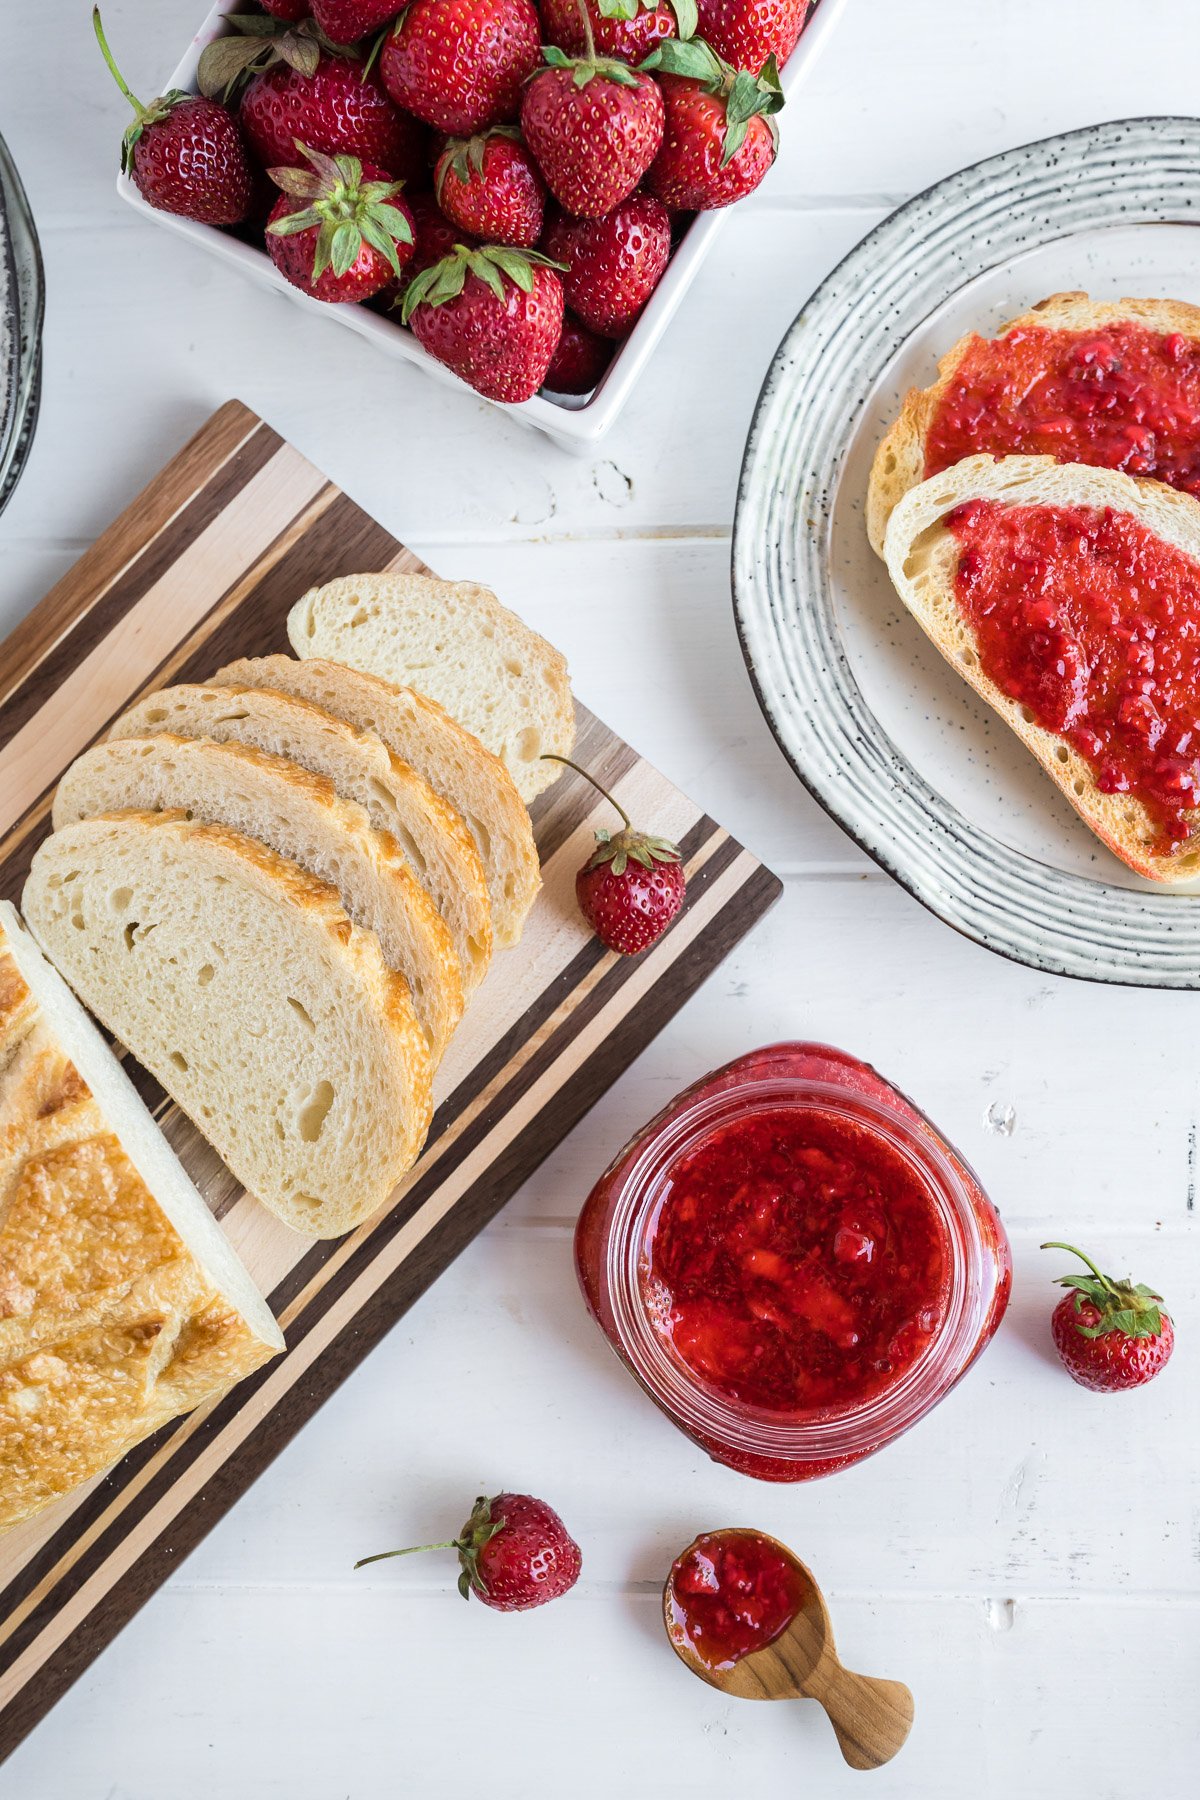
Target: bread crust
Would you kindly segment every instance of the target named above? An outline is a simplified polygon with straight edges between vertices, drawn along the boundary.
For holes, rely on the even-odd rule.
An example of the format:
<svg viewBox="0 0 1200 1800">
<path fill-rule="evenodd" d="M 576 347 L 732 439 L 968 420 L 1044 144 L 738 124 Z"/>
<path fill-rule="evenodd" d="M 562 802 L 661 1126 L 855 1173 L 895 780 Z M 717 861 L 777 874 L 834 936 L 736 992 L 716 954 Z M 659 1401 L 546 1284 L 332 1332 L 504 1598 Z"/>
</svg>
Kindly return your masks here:
<svg viewBox="0 0 1200 1800">
<path fill-rule="evenodd" d="M 912 487 L 892 513 L 885 536 L 885 559 L 898 595 L 934 645 L 965 681 L 993 708 L 1029 750 L 1091 830 L 1127 865 L 1152 882 L 1171 885 L 1200 878 L 1200 808 L 1192 812 L 1192 835 L 1170 857 L 1157 854 L 1149 847 L 1159 834 L 1147 808 L 1131 796 L 1105 794 L 1097 787 L 1091 766 L 1064 739 L 1040 726 L 981 670 L 976 635 L 960 611 L 954 591 L 958 541 L 943 522 L 946 514 L 966 501 L 979 498 L 1011 505 L 1109 508 L 1132 517 L 1165 541 L 1200 563 L 1200 503 L 1187 494 L 1161 483 L 1091 466 L 1058 463 L 1053 457 L 993 457 L 979 454 Z"/>
<path fill-rule="evenodd" d="M 939 360 L 937 380 L 927 388 L 909 390 L 899 415 L 876 450 L 869 479 L 866 507 L 867 532 L 873 549 L 882 559 L 889 515 L 905 494 L 924 479 L 928 432 L 944 395 L 955 379 L 963 359 L 980 335 L 968 332 Z M 1082 290 L 1053 294 L 999 328 L 994 337 L 1001 339 L 1015 330 L 1036 327 L 1070 332 L 1096 330 L 1126 321 L 1140 324 L 1157 333 L 1177 333 L 1200 342 L 1200 307 L 1176 300 L 1126 298 L 1111 302 L 1094 301 Z"/>
<path fill-rule="evenodd" d="M 0 918 L 0 1530 L 6 1530 L 110 1466 L 167 1420 L 223 1393 L 279 1351 L 251 1328 L 187 1248 L 131 1162 L 114 1130 L 48 1023 L 13 959 L 4 922 Z"/>
</svg>

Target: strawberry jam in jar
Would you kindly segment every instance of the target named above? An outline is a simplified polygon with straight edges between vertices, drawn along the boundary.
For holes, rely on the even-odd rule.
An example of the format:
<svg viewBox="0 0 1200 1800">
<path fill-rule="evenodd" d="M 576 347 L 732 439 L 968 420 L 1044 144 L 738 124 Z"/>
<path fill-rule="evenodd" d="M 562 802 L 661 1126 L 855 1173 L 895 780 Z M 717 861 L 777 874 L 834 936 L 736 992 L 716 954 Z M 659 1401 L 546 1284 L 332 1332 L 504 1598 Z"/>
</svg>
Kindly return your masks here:
<svg viewBox="0 0 1200 1800">
<path fill-rule="evenodd" d="M 999 1218 L 971 1170 L 925 1116 L 868 1065 L 827 1046 L 788 1042 L 741 1057 L 687 1090 L 637 1136 L 598 1182 L 583 1209 L 576 1234 L 577 1265 L 586 1302 L 617 1353 L 667 1415 L 717 1460 L 765 1480 L 796 1481 L 832 1472 L 878 1450 L 919 1419 L 955 1384 L 991 1338 L 1007 1305 L 1011 1276 L 1009 1246 Z"/>
</svg>

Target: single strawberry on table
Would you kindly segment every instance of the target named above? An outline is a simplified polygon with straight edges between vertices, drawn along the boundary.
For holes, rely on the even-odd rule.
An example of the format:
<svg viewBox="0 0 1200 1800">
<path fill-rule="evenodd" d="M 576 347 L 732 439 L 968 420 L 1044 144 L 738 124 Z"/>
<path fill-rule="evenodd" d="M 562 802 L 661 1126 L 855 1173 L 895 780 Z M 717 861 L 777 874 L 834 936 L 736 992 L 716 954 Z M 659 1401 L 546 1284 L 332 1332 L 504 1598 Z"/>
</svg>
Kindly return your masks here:
<svg viewBox="0 0 1200 1800">
<path fill-rule="evenodd" d="M 398 276 L 413 247 L 412 217 L 400 196 L 401 183 L 391 181 L 387 173 L 346 155 L 331 156 L 300 145 L 298 149 L 311 167 L 283 167 L 270 169 L 271 179 L 283 190 L 267 224 L 266 246 L 273 261 L 288 281 L 319 301 L 337 303 L 366 300 Z"/>
<path fill-rule="evenodd" d="M 593 331 L 570 313 L 565 312 L 560 338 L 545 377 L 544 388 L 553 393 L 576 396 L 590 393 L 597 386 L 613 355 L 613 343 Z"/>
<path fill-rule="evenodd" d="M 774 59 L 769 57 L 758 74 L 734 69 L 700 38 L 687 41 L 666 40 L 651 53 L 642 67 L 658 71 L 666 113 L 663 143 L 646 177 L 646 185 L 668 208 L 690 212 L 730 205 L 756 189 L 777 155 L 778 131 L 774 116 L 785 104 Z"/>
<path fill-rule="evenodd" d="M 585 8 L 596 48 L 604 56 L 617 57 L 636 64 L 663 38 L 673 36 L 690 37 L 697 28 L 697 0 L 540 0 L 545 42 L 576 55 L 586 48 L 586 37 L 581 8 Z"/>
<path fill-rule="evenodd" d="M 540 21 L 531 0 L 409 0 L 384 40 L 379 62 L 384 87 L 395 102 L 438 130 L 464 137 L 513 119 L 519 111 L 522 85 L 540 61 Z"/>
<path fill-rule="evenodd" d="M 457 1589 L 466 1600 L 473 1594 L 485 1605 L 503 1612 L 525 1611 L 561 1597 L 575 1585 L 581 1570 L 581 1553 L 556 1511 L 533 1496 L 505 1492 L 491 1498 L 480 1496 L 457 1539 L 381 1553 L 358 1560 L 355 1569 L 386 1559 L 429 1550 L 457 1550 L 460 1566 Z"/>
<path fill-rule="evenodd" d="M 591 27 L 584 19 L 587 47 L 579 57 L 571 57 L 553 45 L 543 48 L 544 66 L 526 85 L 521 105 L 521 129 L 553 195 L 568 212 L 581 217 L 598 217 L 610 211 L 634 189 L 652 163 L 662 141 L 664 122 L 663 96 L 656 82 L 618 59 L 598 56 L 591 41 Z"/>
<path fill-rule="evenodd" d="M 1052 1337 L 1062 1362 L 1074 1380 L 1095 1392 L 1113 1392 L 1141 1386 L 1157 1375 L 1169 1359 L 1175 1342 L 1172 1320 L 1162 1308 L 1161 1297 L 1146 1286 L 1105 1276 L 1085 1253 L 1066 1243 L 1048 1242 L 1042 1249 L 1061 1249 L 1080 1258 L 1088 1272 L 1059 1278 L 1057 1283 L 1070 1291 L 1058 1303 L 1052 1316 Z"/>
<path fill-rule="evenodd" d="M 532 397 L 541 387 L 561 333 L 564 294 L 557 274 L 544 255 L 499 244 L 472 248 L 459 244 L 451 253 L 413 279 L 405 291 L 401 317 L 429 353 L 490 399 L 516 404 Z"/>
<path fill-rule="evenodd" d="M 671 251 L 671 220 L 664 206 L 654 196 L 637 191 L 600 219 L 579 219 L 560 214 L 548 227 L 544 247 L 547 254 L 565 266 L 561 277 L 566 301 L 588 328 L 606 337 L 619 339 L 630 330 L 666 269 Z"/>
<path fill-rule="evenodd" d="M 678 846 L 668 840 L 635 829 L 624 809 L 588 772 L 566 758 L 546 753 L 543 759 L 558 762 L 582 776 L 608 800 L 622 820 L 622 829 L 614 836 L 602 828 L 596 832 L 596 848 L 576 876 L 576 898 L 585 920 L 606 947 L 624 955 L 636 955 L 657 941 L 680 910 L 685 900 L 686 881 Z"/>
<path fill-rule="evenodd" d="M 434 187 L 438 203 L 449 221 L 482 240 L 532 248 L 542 235 L 546 188 L 534 160 L 513 127 L 500 126 L 472 137 L 449 139 L 435 166 Z"/>
<path fill-rule="evenodd" d="M 697 0 L 698 34 L 722 57 L 737 68 L 759 71 L 770 55 L 781 66 L 792 53 L 811 10 L 811 0 Z"/>
<path fill-rule="evenodd" d="M 217 101 L 173 90 L 144 105 L 131 93 L 109 51 L 98 7 L 93 9 L 94 30 L 104 59 L 136 117 L 123 136 L 121 165 L 149 205 L 169 213 L 217 226 L 238 224 L 250 215 L 253 195 L 253 173 L 236 120 Z"/>
</svg>

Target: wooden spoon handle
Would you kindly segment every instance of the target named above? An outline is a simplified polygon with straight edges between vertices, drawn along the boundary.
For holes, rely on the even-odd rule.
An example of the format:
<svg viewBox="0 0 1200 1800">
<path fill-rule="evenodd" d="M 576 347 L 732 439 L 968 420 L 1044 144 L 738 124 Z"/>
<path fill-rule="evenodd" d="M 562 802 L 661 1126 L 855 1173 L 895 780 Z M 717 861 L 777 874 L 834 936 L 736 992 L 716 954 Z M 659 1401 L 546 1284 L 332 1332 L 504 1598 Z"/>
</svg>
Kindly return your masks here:
<svg viewBox="0 0 1200 1800">
<path fill-rule="evenodd" d="M 809 1692 L 823 1705 L 830 1719 L 845 1761 L 852 1768 L 862 1770 L 878 1767 L 892 1759 L 904 1745 L 914 1720 L 914 1702 L 910 1690 L 900 1682 L 863 1676 L 826 1661 L 822 1668 L 820 1681 L 809 1683 Z"/>
</svg>

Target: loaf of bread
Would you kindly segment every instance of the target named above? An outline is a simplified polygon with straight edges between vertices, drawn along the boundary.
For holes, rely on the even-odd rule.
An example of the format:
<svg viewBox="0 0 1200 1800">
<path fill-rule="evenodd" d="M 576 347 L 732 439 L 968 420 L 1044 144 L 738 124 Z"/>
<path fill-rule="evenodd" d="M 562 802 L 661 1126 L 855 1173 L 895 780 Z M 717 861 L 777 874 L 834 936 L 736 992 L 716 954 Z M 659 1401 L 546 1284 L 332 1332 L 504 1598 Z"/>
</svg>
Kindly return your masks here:
<svg viewBox="0 0 1200 1800">
<path fill-rule="evenodd" d="M 330 659 L 432 698 L 504 763 L 526 804 L 561 775 L 561 764 L 539 760 L 546 752 L 569 758 L 574 740 L 574 713 L 567 662 L 562 654 L 499 602 L 492 590 L 475 583 L 445 581 L 418 572 L 349 576 L 309 590 L 288 614 L 288 636 L 298 657 Z"/>
<path fill-rule="evenodd" d="M 375 936 L 353 925 L 334 890 L 250 837 L 177 814 L 128 812 L 74 823 L 43 841 L 33 859 L 24 895 L 24 914 L 43 948 L 85 1004 L 152 1074 L 209 1140 L 237 1179 L 284 1222 L 309 1236 L 339 1236 L 376 1212 L 411 1166 L 423 1145 L 431 1115 L 430 1053 L 403 978 L 387 968 Z"/>
<path fill-rule="evenodd" d="M 482 863 L 472 835 L 454 809 L 407 764 L 391 754 L 374 734 L 362 733 L 322 709 L 277 691 L 180 684 L 154 693 L 131 707 L 112 727 L 110 738 L 148 738 L 159 733 L 247 745 L 288 760 L 330 781 L 341 797 L 364 808 L 372 825 L 396 841 L 448 927 L 458 957 L 463 990 L 470 994 L 486 974 L 492 951 L 491 907 Z"/>
<path fill-rule="evenodd" d="M 458 960 L 448 927 L 393 838 L 374 828 L 362 806 L 339 797 L 331 782 L 286 759 L 250 747 L 164 734 L 144 739 L 118 739 L 93 746 L 65 772 L 54 799 L 53 822 L 56 830 L 82 819 L 120 810 L 176 810 L 256 839 L 335 888 L 347 913 L 356 924 L 375 933 L 388 965 L 406 976 L 435 1066 L 462 1014 L 463 993 Z"/>
<path fill-rule="evenodd" d="M 946 517 L 972 500 L 992 501 L 1004 507 L 1082 508 L 1127 515 L 1162 541 L 1200 563 L 1200 502 L 1172 487 L 1109 470 L 1059 463 L 1051 457 L 993 457 L 980 455 L 965 460 L 910 489 L 891 514 L 885 537 L 886 564 L 900 598 L 942 655 L 1016 733 L 1087 824 L 1127 864 L 1148 879 L 1173 884 L 1200 876 L 1200 808 L 1191 813 L 1192 836 L 1168 855 L 1156 848 L 1160 833 L 1146 805 L 1132 792 L 1102 792 L 1091 764 L 1070 741 L 1038 724 L 1031 708 L 1009 695 L 983 670 L 975 630 L 959 604 L 956 584 L 962 548 Z"/>
<path fill-rule="evenodd" d="M 7 1529 L 104 1470 L 170 1419 L 221 1395 L 284 1348 L 271 1313 L 108 1047 L 7 904 L 0 904 L 0 1529 Z"/>
<path fill-rule="evenodd" d="M 503 764 L 439 705 L 408 688 L 399 688 L 375 676 L 323 659 L 299 661 L 281 655 L 236 661 L 218 671 L 213 683 L 238 689 L 258 687 L 277 690 L 311 702 L 363 732 L 374 732 L 390 752 L 416 769 L 465 821 L 476 841 L 488 882 L 494 943 L 501 949 L 519 942 L 525 920 L 540 888 L 540 866 L 528 812 Z"/>
<path fill-rule="evenodd" d="M 938 363 L 938 379 L 927 389 L 909 391 L 900 414 L 876 452 L 870 477 L 867 504 L 867 530 L 873 547 L 882 558 L 889 515 L 906 492 L 926 477 L 928 436 L 945 395 L 953 387 L 966 355 L 980 339 L 973 332 L 961 338 Z M 1200 308 L 1179 301 L 1124 299 L 1113 302 L 1094 301 L 1083 291 L 1054 294 L 1000 328 L 995 337 L 1000 340 L 1031 329 L 1079 333 L 1097 332 L 1127 322 L 1162 335 L 1177 334 L 1200 343 Z M 1043 441 L 997 446 L 998 451 L 1035 452 L 1051 448 Z M 1200 420 L 1189 422 L 1200 441 Z M 1129 423 L 1136 426 L 1139 415 L 1131 408 Z M 1038 418 L 1035 404 L 1030 409 L 1031 420 Z M 981 443 L 980 451 L 993 448 Z"/>
</svg>

